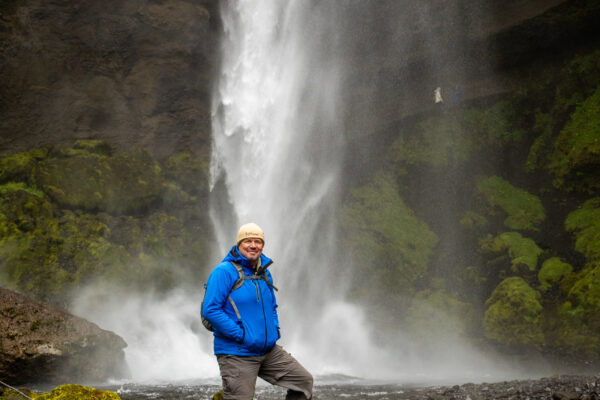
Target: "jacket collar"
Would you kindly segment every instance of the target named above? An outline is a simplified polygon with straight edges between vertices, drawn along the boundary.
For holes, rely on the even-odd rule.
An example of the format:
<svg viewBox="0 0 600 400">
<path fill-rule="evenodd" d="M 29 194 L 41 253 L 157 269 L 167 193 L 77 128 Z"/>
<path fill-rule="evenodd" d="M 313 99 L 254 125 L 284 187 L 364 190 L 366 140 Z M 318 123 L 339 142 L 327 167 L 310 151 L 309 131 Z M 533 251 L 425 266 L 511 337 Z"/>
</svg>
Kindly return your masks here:
<svg viewBox="0 0 600 400">
<path fill-rule="evenodd" d="M 237 245 L 234 245 L 225 257 L 223 261 L 229 262 L 233 262 L 237 263 L 241 265 L 252 273 L 254 273 L 254 270 L 251 265 L 248 259 L 240 253 Z M 263 254 L 261 254 L 260 258 L 260 267 L 258 272 L 259 274 L 263 271 L 267 269 L 273 262 L 271 259 Z"/>
</svg>

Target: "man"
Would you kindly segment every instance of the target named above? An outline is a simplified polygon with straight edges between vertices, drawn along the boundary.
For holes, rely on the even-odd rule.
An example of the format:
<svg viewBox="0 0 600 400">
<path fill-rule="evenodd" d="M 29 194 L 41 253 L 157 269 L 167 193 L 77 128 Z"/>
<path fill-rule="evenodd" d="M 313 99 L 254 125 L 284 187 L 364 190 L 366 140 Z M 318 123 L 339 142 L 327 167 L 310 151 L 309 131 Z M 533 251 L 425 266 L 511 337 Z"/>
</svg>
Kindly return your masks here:
<svg viewBox="0 0 600 400">
<path fill-rule="evenodd" d="M 207 285 L 201 314 L 212 326 L 214 334 L 214 350 L 220 369 L 225 400 L 253 400 L 257 376 L 268 382 L 288 389 L 286 399 L 311 399 L 313 382 L 311 374 L 294 358 L 276 343 L 280 336 L 277 308 L 272 277 L 268 268 L 273 262 L 262 253 L 265 241 L 262 229 L 256 223 L 248 223 L 239 228 L 236 242 L 224 259 L 211 273 Z M 239 267 L 245 276 L 239 287 L 240 274 Z"/>
</svg>

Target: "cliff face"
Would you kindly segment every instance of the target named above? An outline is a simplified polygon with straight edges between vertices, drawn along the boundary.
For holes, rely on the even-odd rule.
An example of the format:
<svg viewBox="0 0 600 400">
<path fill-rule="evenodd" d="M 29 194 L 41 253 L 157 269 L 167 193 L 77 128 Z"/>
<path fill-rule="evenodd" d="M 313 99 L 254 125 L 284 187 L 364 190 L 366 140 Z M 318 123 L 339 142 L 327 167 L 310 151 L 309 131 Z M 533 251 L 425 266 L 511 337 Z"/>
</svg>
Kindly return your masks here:
<svg viewBox="0 0 600 400">
<path fill-rule="evenodd" d="M 394 328 L 410 322 L 418 333 L 443 331 L 438 324 L 461 319 L 467 327 L 460 334 L 501 345 L 559 349 L 560 357 L 583 351 L 588 359 L 598 359 L 600 338 L 598 323 L 599 253 L 597 242 L 599 199 L 591 197 L 598 191 L 598 59 L 600 6 L 596 0 L 462 1 L 400 2 L 395 0 L 347 1 L 354 11 L 344 22 L 341 55 L 349 72 L 344 90 L 347 146 L 341 223 L 364 265 L 386 266 L 366 271 L 369 283 L 354 288 L 357 299 L 372 302 L 375 317 Z M 13 287 L 47 301 L 65 301 L 67 291 L 92 278 L 148 277 L 139 286 L 169 289 L 180 284 L 209 251 L 211 232 L 207 209 L 211 82 L 218 68 L 217 40 L 220 33 L 216 0 L 141 0 L 121 1 L 13 0 L 0 3 L 0 247 L 0 277 Z M 435 108 L 432 90 L 441 86 L 445 106 Z M 183 277 L 164 260 L 182 264 Z M 460 88 L 460 99 L 453 103 L 450 88 Z M 425 318 L 430 309 L 441 311 L 435 318 Z"/>
<path fill-rule="evenodd" d="M 192 148 L 206 152 L 210 139 L 210 92 L 211 78 L 218 63 L 217 44 L 219 29 L 218 0 L 114 1 L 9 0 L 0 4 L 0 115 L 0 155 L 22 151 L 44 144 L 70 144 L 77 139 L 103 139 L 123 148 L 145 147 L 161 158 L 174 152 Z M 504 3 L 500 6 L 493 2 L 473 2 L 465 0 L 451 6 L 461 15 L 448 15 L 446 3 L 427 3 L 432 20 L 427 23 L 429 34 L 414 23 L 421 17 L 397 2 L 364 2 L 357 8 L 365 8 L 354 23 L 377 28 L 369 36 L 349 35 L 349 47 L 362 65 L 356 71 L 357 79 L 368 75 L 393 84 L 388 87 L 397 87 L 398 75 L 407 94 L 406 98 L 382 89 L 372 106 L 384 112 L 393 108 L 397 117 L 417 112 L 430 103 L 432 85 L 460 79 L 452 74 L 467 65 L 473 81 L 478 81 L 478 88 L 462 81 L 472 89 L 469 97 L 486 96 L 505 89 L 490 81 L 481 82 L 481 75 L 491 72 L 476 65 L 484 48 L 493 42 L 500 47 L 502 62 L 513 59 L 516 51 L 533 57 L 534 49 L 545 41 L 513 40 L 506 35 L 526 35 L 518 29 L 554 6 L 574 2 L 564 0 L 517 2 Z M 404 36 L 388 35 L 388 27 L 380 22 L 390 15 L 402 16 L 398 23 L 412 26 Z M 440 59 L 448 66 L 441 77 L 427 75 L 433 59 Z M 390 49 L 390 42 L 415 43 L 400 54 Z M 580 32 L 588 29 L 589 18 L 575 21 Z M 562 29 L 548 22 L 542 30 Z M 420 77 L 415 84 L 415 70 Z"/>
<path fill-rule="evenodd" d="M 201 149 L 207 145 L 209 128 L 209 81 L 215 58 L 213 54 L 214 41 L 211 23 L 214 18 L 207 9 L 212 6 L 204 1 L 173 0 L 162 2 L 139 0 L 123 2 L 86 0 L 79 2 L 44 0 L 2 2 L 0 6 L 0 49 L 2 56 L 0 67 L 0 154 L 10 153 L 49 143 L 54 144 L 71 143 L 78 138 L 103 138 L 125 149 L 134 146 L 151 148 L 160 157 L 191 146 Z"/>
</svg>

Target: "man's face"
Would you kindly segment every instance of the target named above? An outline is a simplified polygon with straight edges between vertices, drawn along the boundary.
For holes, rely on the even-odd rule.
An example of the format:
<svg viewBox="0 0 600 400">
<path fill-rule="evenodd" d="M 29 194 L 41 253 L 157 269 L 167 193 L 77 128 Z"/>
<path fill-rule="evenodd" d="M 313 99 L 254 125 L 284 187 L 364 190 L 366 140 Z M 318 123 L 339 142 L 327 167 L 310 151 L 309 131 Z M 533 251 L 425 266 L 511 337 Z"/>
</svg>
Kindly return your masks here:
<svg viewBox="0 0 600 400">
<path fill-rule="evenodd" d="M 261 239 L 255 238 L 249 238 L 243 240 L 238 247 L 241 254 L 245 257 L 254 265 L 259 258 L 262 252 L 263 247 L 263 243 Z"/>
</svg>

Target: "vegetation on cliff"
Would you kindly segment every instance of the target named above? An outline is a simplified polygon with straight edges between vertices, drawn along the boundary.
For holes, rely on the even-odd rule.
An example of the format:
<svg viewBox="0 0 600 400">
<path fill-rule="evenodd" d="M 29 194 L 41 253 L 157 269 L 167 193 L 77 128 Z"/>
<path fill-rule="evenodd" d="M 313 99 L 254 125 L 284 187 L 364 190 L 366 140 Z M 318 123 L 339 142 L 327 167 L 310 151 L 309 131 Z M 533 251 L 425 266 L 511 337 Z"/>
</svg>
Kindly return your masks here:
<svg viewBox="0 0 600 400">
<path fill-rule="evenodd" d="M 373 315 L 401 321 L 408 327 L 427 327 L 418 332 L 449 331 L 475 341 L 482 339 L 516 353 L 526 348 L 567 358 L 591 359 L 600 355 L 600 249 L 600 200 L 592 195 L 598 190 L 600 120 L 600 51 L 590 51 L 536 73 L 536 80 L 517 75 L 519 89 L 503 96 L 493 103 L 449 105 L 401 126 L 391 138 L 388 153 L 379 165 L 386 173 L 376 172 L 348 192 L 341 217 L 343 236 L 354 238 L 351 246 L 359 261 L 356 296 L 372 305 Z M 445 322 L 451 314 L 461 322 L 453 325 Z M 381 280 L 371 288 L 363 283 L 374 279 Z M 419 254 L 418 263 L 405 255 Z M 388 214 L 395 209 L 403 218 Z M 386 243 L 394 244 L 384 251 Z"/>
<path fill-rule="evenodd" d="M 62 304 L 67 302 L 73 289 L 99 279 L 140 289 L 152 287 L 164 290 L 183 283 L 188 275 L 198 273 L 197 265 L 205 256 L 211 238 L 197 224 L 207 227 L 206 212 L 201 206 L 207 186 L 205 162 L 187 153 L 175 154 L 162 165 L 143 149 L 114 154 L 108 143 L 99 141 L 77 141 L 71 148 L 50 147 L 12 155 L 0 160 L 0 254 L 2 284 L 39 299 Z"/>
</svg>

